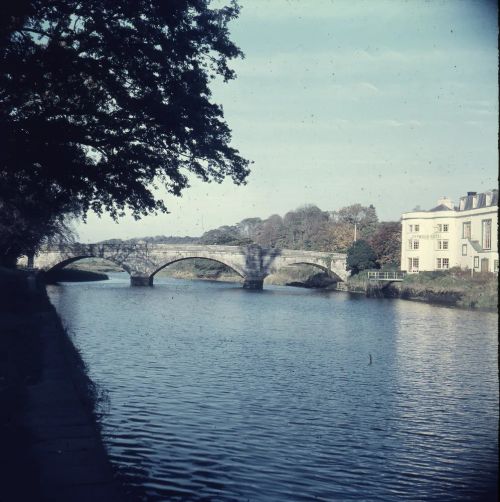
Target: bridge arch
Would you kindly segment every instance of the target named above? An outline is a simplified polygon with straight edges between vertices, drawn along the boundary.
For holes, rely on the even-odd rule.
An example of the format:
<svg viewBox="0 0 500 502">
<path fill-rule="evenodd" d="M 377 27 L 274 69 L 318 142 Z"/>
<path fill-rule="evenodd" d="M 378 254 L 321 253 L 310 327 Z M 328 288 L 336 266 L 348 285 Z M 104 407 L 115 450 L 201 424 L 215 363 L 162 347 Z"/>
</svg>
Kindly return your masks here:
<svg viewBox="0 0 500 502">
<path fill-rule="evenodd" d="M 101 260 L 109 262 L 119 267 L 131 275 L 132 271 L 126 264 L 120 261 L 115 260 L 111 257 L 104 257 L 97 255 L 89 254 L 84 255 L 80 255 L 64 259 L 46 269 L 45 272 L 49 273 L 53 271 L 59 270 L 74 262 L 89 258 L 97 258 Z"/>
<path fill-rule="evenodd" d="M 284 268 L 294 266 L 307 265 L 319 269 L 324 272 L 328 274 L 331 278 L 336 280 L 338 282 L 343 282 L 343 279 L 336 273 L 327 267 L 311 261 L 296 261 L 298 262 L 288 263 L 279 268 Z"/>
<path fill-rule="evenodd" d="M 202 260 L 209 261 L 221 264 L 235 272 L 239 276 L 244 279 L 245 277 L 244 272 L 234 265 L 231 265 L 224 261 L 218 260 L 212 257 L 194 256 L 188 256 L 184 257 L 171 259 L 164 264 L 160 267 L 150 274 L 149 281 L 152 286 L 153 282 L 153 279 L 156 274 L 167 267 L 175 263 L 190 260 Z"/>
</svg>

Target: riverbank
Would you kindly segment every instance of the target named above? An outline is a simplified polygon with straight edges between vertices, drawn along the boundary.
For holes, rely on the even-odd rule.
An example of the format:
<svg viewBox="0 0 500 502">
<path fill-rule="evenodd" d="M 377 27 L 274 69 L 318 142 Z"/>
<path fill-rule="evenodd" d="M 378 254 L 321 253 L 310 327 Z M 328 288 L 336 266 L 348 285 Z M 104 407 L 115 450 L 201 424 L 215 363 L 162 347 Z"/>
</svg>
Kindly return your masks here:
<svg viewBox="0 0 500 502">
<path fill-rule="evenodd" d="M 467 309 L 472 309 L 488 311 L 496 311 L 498 307 L 498 277 L 494 274 L 476 274 L 472 277 L 469 271 L 465 271 L 453 269 L 446 271 L 422 272 L 418 274 L 407 275 L 402 282 L 386 283 L 369 282 L 366 271 L 351 277 L 347 282 L 347 290 L 356 293 L 362 293 L 369 297 L 397 298 Z"/>
<path fill-rule="evenodd" d="M 54 284 L 60 282 L 87 282 L 108 280 L 109 276 L 105 273 L 73 268 L 67 268 L 57 269 L 44 273 L 42 279 L 47 284 Z"/>
<path fill-rule="evenodd" d="M 86 375 L 83 362 L 64 330 L 43 286 L 34 284 L 30 287 L 23 272 L 0 269 L 0 400 L 2 404 L 0 415 L 0 442 L 2 446 L 3 467 L 0 476 L 0 501 L 44 500 L 59 501 L 86 501 L 90 500 L 115 501 L 125 500 L 125 494 L 114 473 L 101 440 L 95 417 L 96 389 Z"/>
</svg>

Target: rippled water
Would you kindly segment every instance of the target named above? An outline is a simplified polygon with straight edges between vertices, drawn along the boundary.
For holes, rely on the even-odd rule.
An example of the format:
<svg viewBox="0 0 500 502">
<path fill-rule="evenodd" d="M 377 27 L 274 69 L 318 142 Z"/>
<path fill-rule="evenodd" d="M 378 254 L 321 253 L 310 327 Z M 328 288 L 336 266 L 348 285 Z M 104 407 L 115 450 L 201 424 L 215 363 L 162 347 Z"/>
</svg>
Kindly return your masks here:
<svg viewBox="0 0 500 502">
<path fill-rule="evenodd" d="M 372 300 L 357 296 L 271 286 L 262 292 L 248 292 L 233 284 L 157 278 L 154 288 L 129 288 L 127 277 L 116 276 L 112 281 L 50 287 L 50 296 L 89 368 L 90 377 L 110 396 L 102 418 L 104 439 L 110 455 L 130 487 L 139 487 L 149 500 L 251 500 L 484 500 L 498 488 L 498 419 L 497 315 L 449 309 L 399 300 Z"/>
</svg>

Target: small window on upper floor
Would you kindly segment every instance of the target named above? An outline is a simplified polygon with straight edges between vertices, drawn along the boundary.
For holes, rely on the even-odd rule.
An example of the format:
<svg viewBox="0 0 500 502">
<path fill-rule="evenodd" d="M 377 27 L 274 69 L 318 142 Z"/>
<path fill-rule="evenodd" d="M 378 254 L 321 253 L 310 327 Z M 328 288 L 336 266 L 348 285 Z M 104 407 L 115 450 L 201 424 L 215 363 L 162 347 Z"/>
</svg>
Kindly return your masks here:
<svg viewBox="0 0 500 502">
<path fill-rule="evenodd" d="M 462 247 L 462 256 L 467 256 L 467 244 L 463 244 Z"/>
<path fill-rule="evenodd" d="M 444 232 L 448 232 L 449 226 L 448 224 L 443 224 L 442 227 L 442 231 Z"/>
<path fill-rule="evenodd" d="M 413 240 L 413 249 L 419 249 L 419 240 Z"/>
<path fill-rule="evenodd" d="M 410 224 L 408 228 L 409 228 L 409 232 L 412 233 L 413 231 L 413 225 Z"/>
<path fill-rule="evenodd" d="M 417 232 L 419 232 L 419 226 L 417 223 L 414 227 L 414 231 Z"/>
<path fill-rule="evenodd" d="M 491 243 L 492 231 L 491 233 L 492 225 L 492 221 L 493 220 L 490 219 L 486 220 L 482 220 L 482 248 L 486 250 L 492 249 L 491 248 Z"/>
<path fill-rule="evenodd" d="M 462 238 L 466 239 L 470 239 L 471 237 L 471 223 L 470 221 L 468 222 L 464 222 L 463 225 L 463 233 Z"/>
</svg>

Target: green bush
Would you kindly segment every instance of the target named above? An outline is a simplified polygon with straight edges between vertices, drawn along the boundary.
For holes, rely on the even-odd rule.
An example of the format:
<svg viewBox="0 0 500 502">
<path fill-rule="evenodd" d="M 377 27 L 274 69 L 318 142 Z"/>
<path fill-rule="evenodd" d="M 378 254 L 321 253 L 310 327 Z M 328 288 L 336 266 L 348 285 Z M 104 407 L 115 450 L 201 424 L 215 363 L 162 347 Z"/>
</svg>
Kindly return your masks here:
<svg viewBox="0 0 500 502">
<path fill-rule="evenodd" d="M 351 245 L 347 251 L 347 270 L 351 271 L 353 275 L 357 275 L 360 271 L 365 270 L 378 268 L 376 253 L 366 240 L 358 240 Z"/>
</svg>

